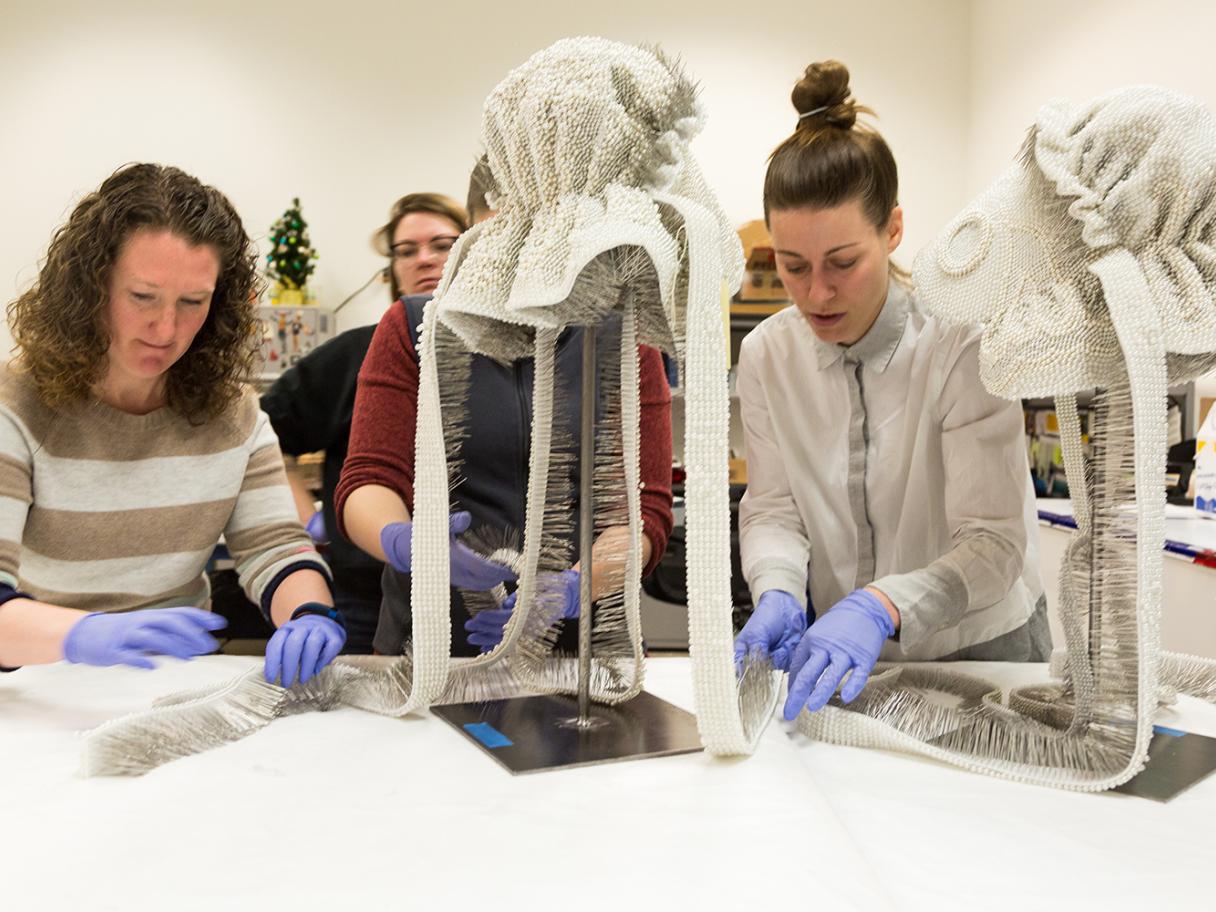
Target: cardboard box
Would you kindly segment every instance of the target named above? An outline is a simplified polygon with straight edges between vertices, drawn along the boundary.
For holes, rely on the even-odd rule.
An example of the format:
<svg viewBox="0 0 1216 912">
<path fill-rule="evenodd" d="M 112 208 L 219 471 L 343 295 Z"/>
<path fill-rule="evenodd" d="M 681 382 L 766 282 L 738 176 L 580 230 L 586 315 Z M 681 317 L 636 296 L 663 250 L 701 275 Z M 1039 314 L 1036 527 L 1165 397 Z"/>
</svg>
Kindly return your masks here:
<svg viewBox="0 0 1216 912">
<path fill-rule="evenodd" d="M 788 295 L 776 271 L 775 254 L 771 247 L 761 247 L 757 246 L 748 254 L 743 281 L 737 297 L 741 301 L 788 301 Z"/>
<path fill-rule="evenodd" d="M 788 301 L 789 297 L 777 274 L 775 256 L 771 238 L 763 221 L 757 220 L 742 225 L 738 231 L 746 260 L 745 271 L 741 287 L 736 299 L 740 301 Z"/>
<path fill-rule="evenodd" d="M 747 484 L 747 471 L 746 460 L 742 459 L 729 459 L 729 484 Z"/>
</svg>

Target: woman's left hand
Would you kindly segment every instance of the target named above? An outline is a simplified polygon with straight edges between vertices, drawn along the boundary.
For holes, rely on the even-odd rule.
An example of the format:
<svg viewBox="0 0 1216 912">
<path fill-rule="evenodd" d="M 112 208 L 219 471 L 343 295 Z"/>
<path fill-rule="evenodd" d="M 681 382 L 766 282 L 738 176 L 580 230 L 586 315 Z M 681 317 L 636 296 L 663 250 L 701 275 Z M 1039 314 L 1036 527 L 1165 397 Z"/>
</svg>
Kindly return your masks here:
<svg viewBox="0 0 1216 912">
<path fill-rule="evenodd" d="M 294 617 L 277 630 L 268 643 L 265 656 L 264 674 L 267 681 L 290 689 L 295 683 L 305 683 L 315 676 L 338 655 L 346 640 L 346 631 L 339 621 L 325 614 L 310 611 Z M 318 609 L 329 608 L 318 604 Z"/>
<path fill-rule="evenodd" d="M 876 593 L 866 589 L 858 589 L 840 601 L 809 627 L 796 648 L 790 664 L 788 697 L 784 709 L 785 720 L 794 720 L 804 707 L 812 713 L 821 709 L 833 695 L 845 675 L 852 672 L 840 695 L 846 704 L 860 694 L 887 638 L 895 634 L 895 622 L 883 601 Z"/>
</svg>

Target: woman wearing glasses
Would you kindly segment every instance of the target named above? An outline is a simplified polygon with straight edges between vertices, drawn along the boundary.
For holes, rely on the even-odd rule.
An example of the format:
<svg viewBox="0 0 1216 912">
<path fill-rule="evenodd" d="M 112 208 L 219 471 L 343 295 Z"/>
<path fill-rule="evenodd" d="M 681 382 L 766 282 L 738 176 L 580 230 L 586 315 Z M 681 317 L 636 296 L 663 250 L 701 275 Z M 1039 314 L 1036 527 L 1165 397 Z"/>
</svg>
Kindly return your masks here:
<svg viewBox="0 0 1216 912">
<path fill-rule="evenodd" d="M 270 418 L 284 453 L 292 456 L 323 450 L 321 513 L 312 518 L 312 498 L 293 473 L 289 474 L 301 515 L 316 540 L 329 540 L 328 560 L 333 571 L 336 607 L 343 612 L 347 628 L 346 653 L 370 653 L 380 609 L 382 564 L 339 534 L 334 514 L 334 492 L 347 452 L 355 400 L 356 381 L 376 328 L 370 325 L 348 330 L 313 351 L 285 373 L 262 398 L 261 405 Z M 392 261 L 387 273 L 393 299 L 428 296 L 438 284 L 450 249 L 467 224 L 466 212 L 453 200 L 436 192 L 405 195 L 393 204 L 388 222 L 373 234 L 373 246 Z"/>
<path fill-rule="evenodd" d="M 430 294 L 437 287 L 449 252 L 458 237 L 469 225 L 468 214 L 452 199 L 436 193 L 418 193 L 404 196 L 394 204 L 389 221 L 373 237 L 373 244 L 379 252 L 391 258 L 392 264 L 389 279 L 393 301 L 408 295 Z"/>
</svg>

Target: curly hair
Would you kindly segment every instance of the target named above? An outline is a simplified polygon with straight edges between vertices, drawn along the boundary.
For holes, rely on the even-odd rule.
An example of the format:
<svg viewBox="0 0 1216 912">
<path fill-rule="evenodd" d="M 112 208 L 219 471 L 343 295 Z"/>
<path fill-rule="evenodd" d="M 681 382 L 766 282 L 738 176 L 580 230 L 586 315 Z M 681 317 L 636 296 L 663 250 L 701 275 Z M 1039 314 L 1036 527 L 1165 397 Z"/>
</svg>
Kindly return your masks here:
<svg viewBox="0 0 1216 912">
<path fill-rule="evenodd" d="M 138 230 L 168 230 L 193 245 L 211 247 L 220 261 L 220 272 L 207 317 L 186 353 L 166 371 L 167 405 L 196 425 L 219 416 L 242 394 L 243 384 L 252 377 L 259 339 L 255 305 L 264 285 L 257 271 L 257 254 L 234 207 L 221 192 L 176 168 L 154 164 L 131 164 L 119 169 L 76 206 L 67 222 L 55 232 L 34 286 L 8 305 L 7 311 L 19 367 L 29 375 L 46 406 L 56 408 L 84 400 L 105 376 L 110 339 L 106 319 L 111 271 L 126 241 Z"/>
</svg>

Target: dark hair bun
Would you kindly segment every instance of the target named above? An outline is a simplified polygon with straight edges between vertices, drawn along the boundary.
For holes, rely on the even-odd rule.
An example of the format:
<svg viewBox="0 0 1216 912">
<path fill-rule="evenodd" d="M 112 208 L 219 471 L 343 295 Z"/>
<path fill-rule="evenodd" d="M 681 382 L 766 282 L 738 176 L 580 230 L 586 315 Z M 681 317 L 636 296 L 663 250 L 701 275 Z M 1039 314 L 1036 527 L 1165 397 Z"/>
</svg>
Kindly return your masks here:
<svg viewBox="0 0 1216 912">
<path fill-rule="evenodd" d="M 821 108 L 827 109 L 802 119 L 803 123 L 811 122 L 820 125 L 826 123 L 844 129 L 850 129 L 856 121 L 857 112 L 855 102 L 850 97 L 849 72 L 846 66 L 837 60 L 827 60 L 810 64 L 794 88 L 791 97 L 794 106 L 801 116 Z"/>
</svg>

